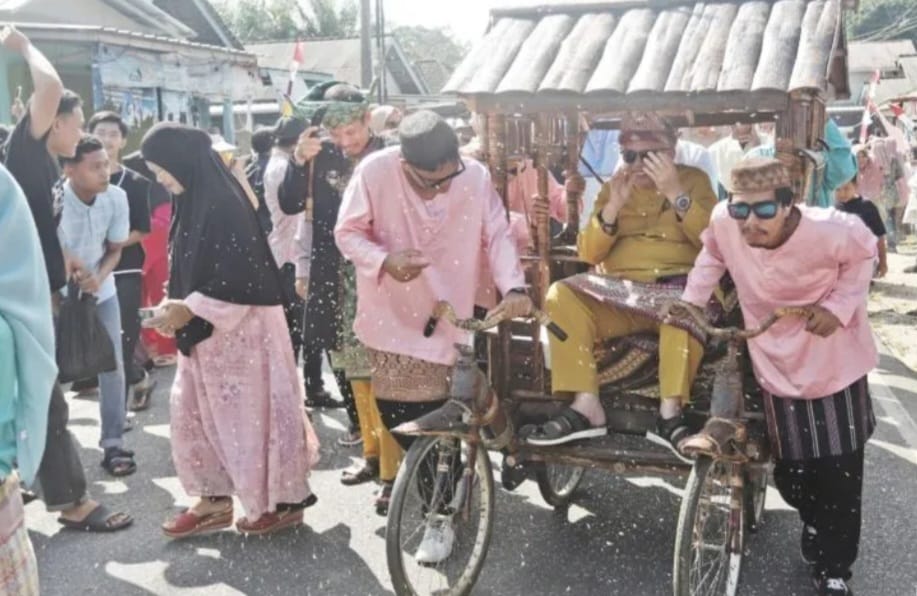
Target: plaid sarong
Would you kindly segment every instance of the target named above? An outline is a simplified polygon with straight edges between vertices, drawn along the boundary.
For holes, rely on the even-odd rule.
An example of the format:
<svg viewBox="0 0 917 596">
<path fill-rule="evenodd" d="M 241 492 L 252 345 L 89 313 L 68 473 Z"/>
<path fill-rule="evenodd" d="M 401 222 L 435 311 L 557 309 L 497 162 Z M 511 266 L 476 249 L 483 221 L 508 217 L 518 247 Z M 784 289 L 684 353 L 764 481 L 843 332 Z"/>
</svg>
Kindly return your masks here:
<svg viewBox="0 0 917 596">
<path fill-rule="evenodd" d="M 17 475 L 14 473 L 7 477 L 0 488 L 0 593 L 21 596 L 37 596 L 39 591 L 37 561 L 24 522 L 24 509 Z"/>
</svg>

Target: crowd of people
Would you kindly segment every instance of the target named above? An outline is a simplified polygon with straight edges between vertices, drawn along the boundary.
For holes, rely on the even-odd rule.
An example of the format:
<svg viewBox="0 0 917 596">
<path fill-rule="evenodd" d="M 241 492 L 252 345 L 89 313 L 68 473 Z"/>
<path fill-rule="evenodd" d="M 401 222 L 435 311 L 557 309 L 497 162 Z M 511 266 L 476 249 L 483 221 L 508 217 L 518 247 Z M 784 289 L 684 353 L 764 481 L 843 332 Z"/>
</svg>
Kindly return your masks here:
<svg viewBox="0 0 917 596">
<path fill-rule="evenodd" d="M 177 539 L 231 527 L 256 536 L 302 524 L 317 499 L 308 481 L 321 449 L 308 412 L 315 408 L 345 408 L 350 425 L 338 443 L 363 448 L 360 461 L 340 474 L 343 486 L 380 482 L 373 508 L 385 516 L 401 458 L 414 439 L 404 424 L 440 410 L 447 400 L 456 344 L 468 343 L 466 333 L 442 324 L 424 339 L 423 329 L 434 302 L 447 299 L 460 315 L 525 317 L 533 304 L 521 255 L 534 250 L 535 221 L 547 216 L 555 233 L 566 222 L 567 194 L 584 195 L 587 217 L 576 247 L 591 271 L 559 281 L 547 291 L 546 311 L 569 335 L 565 342 L 551 338 L 552 390 L 570 401 L 551 421 L 529 427 L 521 438 L 533 445 L 556 445 L 600 437 L 608 433 L 593 348 L 599 341 L 640 332 L 658 333 L 660 404 L 652 439 L 674 450 L 723 447 L 722 427 L 694 429 L 683 411 L 706 346 L 697 326 L 665 317 L 662 306 L 675 299 L 706 306 L 727 271 L 737 287 L 746 324 L 755 325 L 777 306 L 804 306 L 809 314 L 749 344 L 764 395 L 778 490 L 803 521 L 802 546 L 820 594 L 846 594 L 860 534 L 863 448 L 875 425 L 866 377 L 878 360 L 865 311 L 870 281 L 888 273 L 887 257 L 917 217 L 908 209 L 909 147 L 878 109 L 868 142 L 853 148 L 828 125 L 825 171 L 811 198 L 795 196 L 787 168 L 776 158 L 772 130 L 740 124 L 708 147 L 690 140 L 658 114 L 634 114 L 622 119 L 605 181 L 596 162 L 582 174 L 602 182 L 595 194 L 578 171 L 549 181 L 549 196 L 538 199 L 538 171 L 527 158 L 509 164 L 506 207 L 496 192 L 476 140 L 463 146 L 453 128 L 431 111 L 403 115 L 390 106 L 372 108 L 360 89 L 338 80 L 314 87 L 299 108 L 320 107 L 318 121 L 288 115 L 253 135 L 251 165 L 222 154 L 207 131 L 165 122 L 146 131 L 138 153 L 124 156 L 130 129 L 117 113 L 101 111 L 85 122 L 81 97 L 63 87 L 53 65 L 19 32 L 9 29 L 2 45 L 27 63 L 35 89 L 4 146 L 6 168 L 0 168 L 0 236 L 18 250 L 0 250 L 0 567 L 4 593 L 38 593 L 35 564 L 25 529 L 19 483 L 40 485 L 40 497 L 64 527 L 96 532 L 122 531 L 134 520 L 91 499 L 55 366 L 54 321 L 61 301 L 75 294 L 93 296 L 96 314 L 114 350 L 116 366 L 70 387 L 85 394 L 98 388 L 104 470 L 117 478 L 143 469 L 124 439 L 133 424 L 127 411 L 147 409 L 154 388 L 148 366 L 177 364 L 170 402 L 172 461 L 184 490 L 198 501 L 162 524 L 164 534 Z M 415 559 L 431 565 L 449 558 L 455 536 L 448 516 L 431 516 Z M 584 154 L 606 155 L 609 137 L 597 130 Z M 325 361 L 333 371 L 341 401 L 322 381 Z M 236 518 L 233 498 L 240 501 L 244 516 Z"/>
</svg>

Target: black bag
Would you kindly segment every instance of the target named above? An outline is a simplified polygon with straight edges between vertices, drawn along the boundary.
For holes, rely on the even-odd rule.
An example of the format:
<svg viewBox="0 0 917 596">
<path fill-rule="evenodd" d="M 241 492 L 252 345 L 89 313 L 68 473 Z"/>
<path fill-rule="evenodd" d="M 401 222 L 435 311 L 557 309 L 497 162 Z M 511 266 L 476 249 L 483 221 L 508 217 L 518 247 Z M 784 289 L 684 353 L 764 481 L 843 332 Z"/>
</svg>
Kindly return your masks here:
<svg viewBox="0 0 917 596">
<path fill-rule="evenodd" d="M 64 383 L 96 377 L 100 373 L 113 371 L 118 367 L 113 344 L 97 313 L 96 299 L 93 295 L 83 293 L 76 284 L 71 282 L 68 287 L 68 294 L 61 304 L 57 329 L 56 356 L 59 372 L 59 382 Z"/>
</svg>

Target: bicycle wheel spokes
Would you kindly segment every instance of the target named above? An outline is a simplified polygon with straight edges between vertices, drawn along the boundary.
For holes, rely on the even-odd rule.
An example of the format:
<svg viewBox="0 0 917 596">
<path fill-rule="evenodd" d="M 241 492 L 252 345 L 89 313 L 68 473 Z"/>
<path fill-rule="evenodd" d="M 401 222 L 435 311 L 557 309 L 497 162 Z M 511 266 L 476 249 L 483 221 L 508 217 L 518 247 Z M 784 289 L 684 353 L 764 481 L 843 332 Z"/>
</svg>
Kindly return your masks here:
<svg viewBox="0 0 917 596">
<path fill-rule="evenodd" d="M 732 506 L 735 489 L 731 486 L 730 479 L 732 474 L 731 465 L 715 462 L 710 468 L 705 477 L 697 504 L 697 512 L 693 529 L 693 554 L 690 570 L 690 585 L 695 596 L 717 596 L 730 593 L 737 579 L 736 556 L 741 557 L 741 553 L 733 553 L 732 543 L 735 513 Z"/>
<path fill-rule="evenodd" d="M 386 540 L 393 583 L 398 594 L 423 594 L 451 595 L 467 594 L 480 571 L 489 541 L 493 504 L 492 473 L 486 451 L 470 458 L 467 446 L 450 439 L 425 439 L 414 444 L 399 476 L 393 495 Z M 469 474 L 466 470 L 470 460 L 474 464 Z"/>
</svg>

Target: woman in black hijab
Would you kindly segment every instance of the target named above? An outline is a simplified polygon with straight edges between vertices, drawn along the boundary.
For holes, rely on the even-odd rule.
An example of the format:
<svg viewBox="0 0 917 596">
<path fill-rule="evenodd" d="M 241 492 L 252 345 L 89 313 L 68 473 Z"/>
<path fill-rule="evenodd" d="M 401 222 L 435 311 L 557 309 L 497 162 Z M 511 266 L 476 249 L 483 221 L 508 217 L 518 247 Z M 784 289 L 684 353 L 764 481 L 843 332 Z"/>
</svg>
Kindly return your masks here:
<svg viewBox="0 0 917 596">
<path fill-rule="evenodd" d="M 175 196 L 170 234 L 170 276 L 166 301 L 147 325 L 176 338 L 181 353 L 171 399 L 171 430 L 173 461 L 186 492 L 202 497 L 196 505 L 167 522 L 162 529 L 170 537 L 179 538 L 231 526 L 233 518 L 232 494 L 239 497 L 247 515 L 236 525 L 243 533 L 262 534 L 302 523 L 303 509 L 315 500 L 308 487 L 307 476 L 318 455 L 318 442 L 303 409 L 304 394 L 298 378 L 281 299 L 279 273 L 255 212 L 244 191 L 214 151 L 208 134 L 180 124 L 162 123 L 149 130 L 140 149 L 156 179 Z"/>
</svg>

